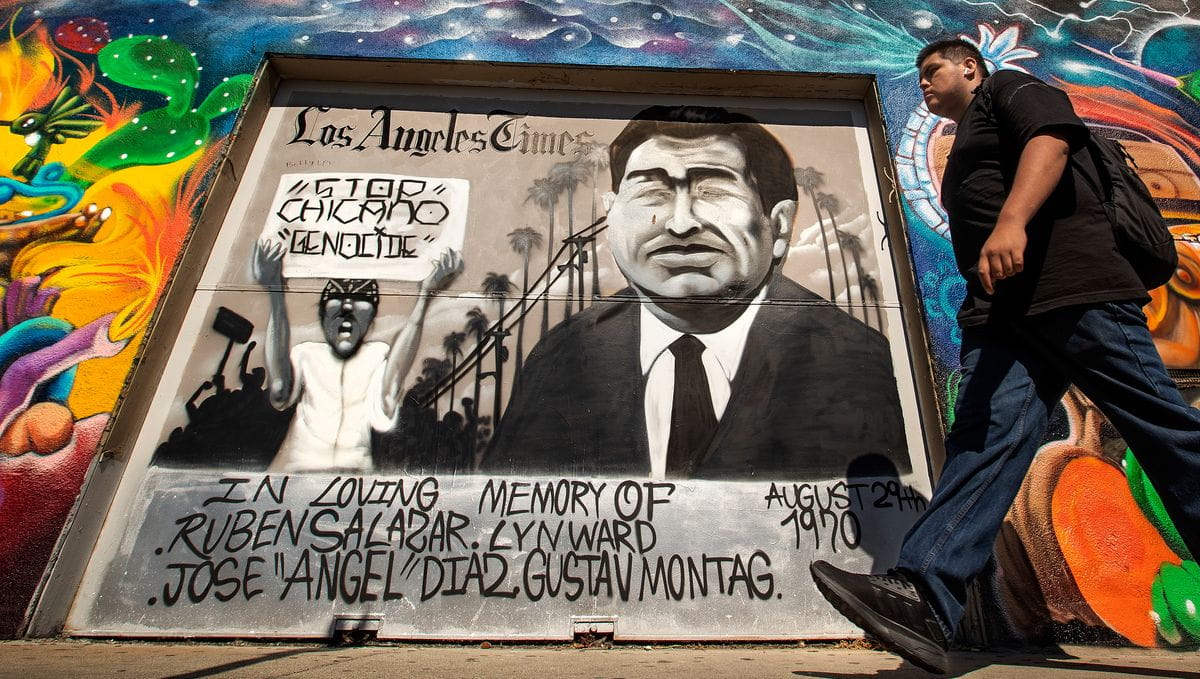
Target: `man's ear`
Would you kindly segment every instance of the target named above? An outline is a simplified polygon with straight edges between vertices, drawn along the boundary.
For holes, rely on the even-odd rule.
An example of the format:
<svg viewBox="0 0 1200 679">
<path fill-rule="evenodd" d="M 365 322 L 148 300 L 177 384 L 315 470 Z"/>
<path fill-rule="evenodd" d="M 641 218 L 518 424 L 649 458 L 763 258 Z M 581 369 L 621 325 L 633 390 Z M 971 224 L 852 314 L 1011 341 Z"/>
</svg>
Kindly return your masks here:
<svg viewBox="0 0 1200 679">
<path fill-rule="evenodd" d="M 790 244 L 792 227 L 797 207 L 796 200 L 780 200 L 772 209 L 768 219 L 774 236 L 772 251 L 773 259 L 782 260 L 787 254 Z"/>
<path fill-rule="evenodd" d="M 978 61 L 973 57 L 967 56 L 962 60 L 963 76 L 968 79 L 973 79 L 978 70 Z"/>
<path fill-rule="evenodd" d="M 602 202 L 606 213 L 611 211 L 613 205 L 615 201 L 616 195 L 614 192 L 610 191 L 602 195 Z"/>
</svg>

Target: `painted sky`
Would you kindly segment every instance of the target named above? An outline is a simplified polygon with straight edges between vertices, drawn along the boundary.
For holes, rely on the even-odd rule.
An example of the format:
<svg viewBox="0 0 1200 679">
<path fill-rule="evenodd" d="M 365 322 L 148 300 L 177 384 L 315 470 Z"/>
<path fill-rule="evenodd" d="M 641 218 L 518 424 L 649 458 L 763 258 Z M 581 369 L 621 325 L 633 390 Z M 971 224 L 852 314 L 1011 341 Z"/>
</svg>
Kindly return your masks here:
<svg viewBox="0 0 1200 679">
<path fill-rule="evenodd" d="M 976 22 L 1026 25 L 1029 39 L 1068 54 L 1076 50 L 1075 41 L 1094 45 L 1125 58 L 1136 58 L 1157 30 L 1177 25 L 1197 25 L 1187 0 L 1056 2 L 1021 0 L 941 0 L 925 4 L 824 0 L 664 0 L 656 3 L 623 0 L 310 0 L 112 0 L 99 9 L 115 37 L 131 34 L 167 34 L 180 41 L 204 46 L 200 61 L 216 72 L 252 70 L 264 52 L 609 64 L 637 64 L 647 66 L 860 71 L 903 73 L 922 42 L 942 34 L 969 31 Z M 0 1 L 0 8 L 21 8 L 23 21 L 42 17 L 51 27 L 80 15 L 81 4 L 72 0 Z"/>
</svg>

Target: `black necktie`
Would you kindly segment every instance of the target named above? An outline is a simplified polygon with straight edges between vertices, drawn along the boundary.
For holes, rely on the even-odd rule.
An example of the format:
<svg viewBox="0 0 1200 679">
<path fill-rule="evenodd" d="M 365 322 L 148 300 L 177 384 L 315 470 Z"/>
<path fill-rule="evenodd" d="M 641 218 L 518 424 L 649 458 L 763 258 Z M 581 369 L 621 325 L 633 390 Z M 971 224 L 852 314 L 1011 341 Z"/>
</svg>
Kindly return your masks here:
<svg viewBox="0 0 1200 679">
<path fill-rule="evenodd" d="M 711 442 L 717 427 L 717 420 L 713 410 L 709 387 L 701 356 L 705 348 L 701 341 L 690 335 L 683 335 L 668 347 L 675 359 L 675 372 L 670 434 L 667 453 L 666 472 L 669 477 L 690 476 Z"/>
</svg>

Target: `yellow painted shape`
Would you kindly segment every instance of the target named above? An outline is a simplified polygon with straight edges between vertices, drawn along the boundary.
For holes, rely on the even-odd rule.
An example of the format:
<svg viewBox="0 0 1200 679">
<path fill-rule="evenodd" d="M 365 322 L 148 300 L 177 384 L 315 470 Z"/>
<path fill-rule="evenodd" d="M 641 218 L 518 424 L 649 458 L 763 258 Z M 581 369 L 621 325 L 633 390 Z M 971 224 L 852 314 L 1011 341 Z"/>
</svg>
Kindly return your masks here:
<svg viewBox="0 0 1200 679">
<path fill-rule="evenodd" d="M 32 101 L 53 81 L 56 59 L 49 46 L 49 37 L 44 26 L 36 26 L 18 39 L 12 34 L 12 22 L 2 28 L 7 39 L 0 43 L 0 119 L 10 120 L 29 109 Z"/>
<path fill-rule="evenodd" d="M 140 333 L 131 339 L 126 348 L 114 357 L 87 361 L 79 365 L 74 387 L 68 401 L 68 406 L 77 419 L 101 413 L 110 413 L 113 408 L 131 369 L 133 360 L 144 336 Z"/>
<path fill-rule="evenodd" d="M 78 418 L 111 411 L 125 381 L 149 316 L 160 278 L 168 275 L 174 261 L 161 262 L 162 272 L 155 263 L 155 243 L 149 242 L 165 224 L 167 215 L 174 207 L 177 184 L 197 159 L 198 155 L 167 165 L 130 168 L 111 175 L 88 189 L 80 207 L 93 203 L 102 208 L 111 206 L 113 214 L 90 243 L 61 241 L 24 248 L 13 262 L 13 277 L 38 275 L 62 266 L 46 278 L 45 284 L 63 290 L 52 314 L 79 327 L 107 313 L 118 313 L 118 320 L 129 317 L 137 320 L 124 334 L 131 343 L 115 357 L 90 360 L 80 365 L 68 405 Z M 120 185 L 136 194 L 136 198 L 121 194 Z"/>
</svg>

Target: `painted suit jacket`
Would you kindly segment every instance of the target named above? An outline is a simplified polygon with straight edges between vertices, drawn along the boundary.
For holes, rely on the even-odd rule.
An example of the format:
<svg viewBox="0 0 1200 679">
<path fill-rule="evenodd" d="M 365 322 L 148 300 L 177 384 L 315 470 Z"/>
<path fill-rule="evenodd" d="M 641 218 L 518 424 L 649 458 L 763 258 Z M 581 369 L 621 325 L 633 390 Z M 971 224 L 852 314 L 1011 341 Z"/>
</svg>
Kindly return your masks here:
<svg viewBox="0 0 1200 679">
<path fill-rule="evenodd" d="M 713 479 L 777 479 L 834 477 L 844 475 L 851 460 L 871 453 L 888 456 L 902 473 L 910 470 L 900 405 L 887 341 L 883 335 L 792 280 L 777 275 L 750 330 L 728 404 L 709 449 L 699 460 L 691 477 Z M 482 463 L 483 472 L 499 474 L 546 474 L 580 476 L 649 476 L 650 468 L 644 409 L 645 380 L 639 364 L 639 301 L 629 288 L 558 325 L 535 346 L 516 381 L 506 410 Z"/>
</svg>

